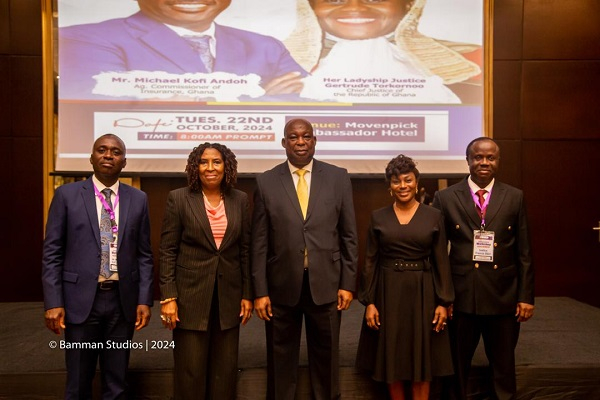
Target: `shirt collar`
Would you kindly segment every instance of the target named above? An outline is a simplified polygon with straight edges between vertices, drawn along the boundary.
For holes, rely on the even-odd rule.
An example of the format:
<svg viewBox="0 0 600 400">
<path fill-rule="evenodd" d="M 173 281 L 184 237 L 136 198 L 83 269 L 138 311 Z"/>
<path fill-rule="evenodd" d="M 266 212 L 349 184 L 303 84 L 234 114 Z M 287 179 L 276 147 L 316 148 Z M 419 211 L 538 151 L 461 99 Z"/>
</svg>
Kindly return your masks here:
<svg viewBox="0 0 600 400">
<path fill-rule="evenodd" d="M 203 32 L 199 32 L 190 30 L 182 27 L 172 25 L 164 24 L 180 36 L 210 36 L 212 40 L 215 40 L 215 23 L 213 22 L 207 30 Z"/>
<path fill-rule="evenodd" d="M 93 175 L 92 178 L 93 183 L 100 192 L 106 187 L 104 184 L 99 181 L 95 175 Z M 112 190 L 115 195 L 119 194 L 118 193 L 119 185 L 120 183 L 118 179 L 116 183 L 109 187 L 108 188 Z"/>
<path fill-rule="evenodd" d="M 312 160 L 306 165 L 301 168 L 309 172 L 310 173 L 312 172 L 313 164 L 314 159 L 310 159 Z M 294 174 L 295 172 L 296 171 L 301 169 L 295 166 L 288 160 L 287 162 L 291 173 Z"/>
<path fill-rule="evenodd" d="M 492 189 L 495 182 L 495 178 L 493 178 L 489 184 L 485 187 L 484 188 L 480 188 L 472 179 L 470 175 L 469 174 L 468 180 L 467 178 L 468 184 L 472 192 L 475 193 L 479 190 L 482 189 L 486 190 L 489 193 Z"/>
</svg>

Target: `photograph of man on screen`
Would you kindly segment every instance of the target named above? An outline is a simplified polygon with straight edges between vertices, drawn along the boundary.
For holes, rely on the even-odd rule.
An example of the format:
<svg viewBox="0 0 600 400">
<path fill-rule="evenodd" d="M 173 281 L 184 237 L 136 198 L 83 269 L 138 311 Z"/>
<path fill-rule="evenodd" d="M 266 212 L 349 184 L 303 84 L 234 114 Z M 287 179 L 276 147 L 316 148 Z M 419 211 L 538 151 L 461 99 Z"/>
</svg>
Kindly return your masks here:
<svg viewBox="0 0 600 400">
<path fill-rule="evenodd" d="M 307 74 L 294 60 L 281 42 L 271 37 L 214 23 L 214 19 L 231 4 L 231 0 L 196 1 L 138 0 L 139 12 L 124 18 L 116 18 L 98 22 L 59 28 L 59 93 L 60 99 L 100 99 L 147 100 L 207 100 L 235 101 L 246 96 L 253 97 L 283 95 L 300 92 L 302 85 L 300 79 Z"/>
</svg>

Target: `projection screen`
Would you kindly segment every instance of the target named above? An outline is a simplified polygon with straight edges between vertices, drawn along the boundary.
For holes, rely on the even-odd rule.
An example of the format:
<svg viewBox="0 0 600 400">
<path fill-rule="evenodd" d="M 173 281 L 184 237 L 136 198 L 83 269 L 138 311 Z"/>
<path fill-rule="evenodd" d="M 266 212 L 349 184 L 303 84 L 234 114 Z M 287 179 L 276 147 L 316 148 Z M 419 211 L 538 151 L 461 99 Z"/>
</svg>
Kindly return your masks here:
<svg viewBox="0 0 600 400">
<path fill-rule="evenodd" d="M 464 148 L 472 138 L 485 135 L 489 75 L 484 64 L 490 49 L 486 39 L 488 0 L 394 0 L 375 2 L 360 0 L 231 0 L 196 1 L 162 0 L 58 0 L 57 42 L 58 68 L 58 114 L 55 171 L 88 171 L 91 143 L 105 132 L 119 135 L 127 143 L 127 171 L 144 173 L 183 172 L 190 149 L 203 142 L 220 142 L 235 151 L 241 173 L 260 173 L 282 161 L 286 155 L 281 144 L 284 123 L 294 117 L 310 120 L 317 138 L 316 158 L 345 167 L 352 173 L 382 173 L 387 161 L 400 153 L 416 158 L 423 173 L 450 174 L 466 172 Z M 209 30 L 209 61 L 187 37 L 196 19 L 208 18 L 217 3 L 225 6 Z"/>
</svg>

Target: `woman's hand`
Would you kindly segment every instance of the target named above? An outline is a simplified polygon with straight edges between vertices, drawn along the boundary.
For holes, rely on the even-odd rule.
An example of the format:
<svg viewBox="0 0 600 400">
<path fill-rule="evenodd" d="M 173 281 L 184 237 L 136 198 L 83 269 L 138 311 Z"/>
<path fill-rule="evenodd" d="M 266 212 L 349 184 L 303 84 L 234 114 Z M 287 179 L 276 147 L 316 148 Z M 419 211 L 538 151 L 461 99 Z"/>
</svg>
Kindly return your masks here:
<svg viewBox="0 0 600 400">
<path fill-rule="evenodd" d="M 252 315 L 253 305 L 252 301 L 250 300 L 242 299 L 241 302 L 241 308 L 239 317 L 242 318 L 241 324 L 244 325 L 249 321 Z"/>
<path fill-rule="evenodd" d="M 447 309 L 443 306 L 440 305 L 436 307 L 435 312 L 434 319 L 432 322 L 433 326 L 434 325 L 433 329 L 436 333 L 437 332 L 443 331 L 446 327 L 447 323 L 446 322 L 448 314 L 447 313 Z"/>
<path fill-rule="evenodd" d="M 172 330 L 176 327 L 176 323 L 179 322 L 177 300 L 173 300 L 169 302 L 161 305 L 161 320 L 164 326 L 170 330 Z"/>
<path fill-rule="evenodd" d="M 367 306 L 366 310 L 365 317 L 367 324 L 368 327 L 375 330 L 379 330 L 380 323 L 379 314 L 378 310 L 374 304 L 371 304 Z"/>
</svg>

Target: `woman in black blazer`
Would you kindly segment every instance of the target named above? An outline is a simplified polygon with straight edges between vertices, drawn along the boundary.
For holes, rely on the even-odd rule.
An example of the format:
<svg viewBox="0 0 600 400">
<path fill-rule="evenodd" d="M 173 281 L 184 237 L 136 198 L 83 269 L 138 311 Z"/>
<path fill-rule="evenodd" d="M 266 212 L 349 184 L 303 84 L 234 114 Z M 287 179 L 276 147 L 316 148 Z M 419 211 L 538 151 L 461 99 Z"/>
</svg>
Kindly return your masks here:
<svg viewBox="0 0 600 400">
<path fill-rule="evenodd" d="M 215 143 L 203 143 L 190 153 L 186 168 L 189 186 L 169 192 L 161 235 L 160 256 L 161 320 L 166 328 L 173 330 L 174 350 L 174 399 L 234 399 L 236 390 L 239 329 L 240 321 L 243 325 L 250 319 L 252 311 L 252 298 L 249 267 L 250 222 L 248 212 L 249 203 L 246 193 L 232 188 L 237 176 L 237 161 L 234 154 L 225 146 Z"/>
</svg>

